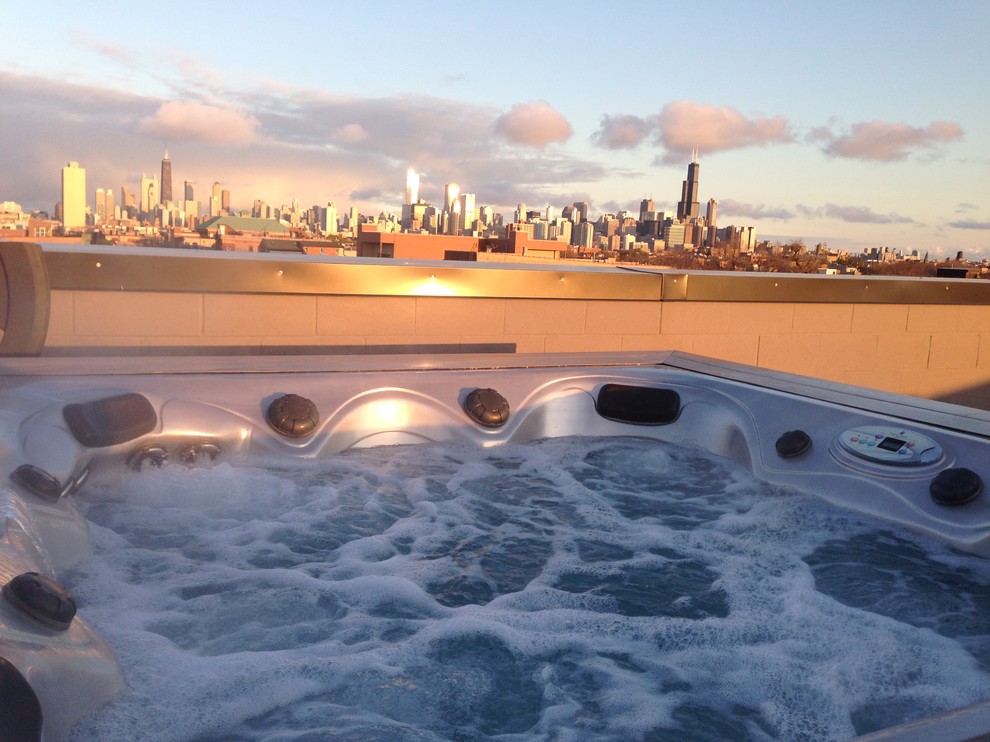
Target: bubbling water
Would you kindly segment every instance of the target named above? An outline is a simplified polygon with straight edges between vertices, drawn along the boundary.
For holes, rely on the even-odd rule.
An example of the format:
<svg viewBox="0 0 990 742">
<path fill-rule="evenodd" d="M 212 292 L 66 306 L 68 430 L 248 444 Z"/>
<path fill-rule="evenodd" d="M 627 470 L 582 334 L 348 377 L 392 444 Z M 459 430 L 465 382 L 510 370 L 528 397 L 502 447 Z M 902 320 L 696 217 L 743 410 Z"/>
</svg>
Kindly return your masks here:
<svg viewBox="0 0 990 742">
<path fill-rule="evenodd" d="M 66 577 L 84 616 L 116 649 L 128 683 L 122 695 L 78 725 L 73 740 L 459 740 L 843 739 L 990 697 L 990 563 L 792 491 L 772 489 L 732 463 L 702 452 L 639 439 L 562 438 L 492 449 L 434 445 L 356 450 L 326 460 L 192 469 L 175 466 L 88 485 L 76 501 L 91 522 L 96 556 Z"/>
</svg>

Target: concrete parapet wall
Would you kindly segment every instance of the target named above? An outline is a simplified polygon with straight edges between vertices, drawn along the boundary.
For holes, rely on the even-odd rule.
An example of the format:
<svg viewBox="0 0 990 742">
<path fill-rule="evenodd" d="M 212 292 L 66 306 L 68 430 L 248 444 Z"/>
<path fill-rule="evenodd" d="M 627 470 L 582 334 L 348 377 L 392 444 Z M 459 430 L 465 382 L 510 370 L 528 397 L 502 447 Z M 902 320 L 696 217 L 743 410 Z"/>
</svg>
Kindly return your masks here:
<svg viewBox="0 0 990 742">
<path fill-rule="evenodd" d="M 340 346 L 513 344 L 517 352 L 565 352 L 677 350 L 788 372 L 922 397 L 947 399 L 990 408 L 990 306 L 761 303 L 391 296 L 340 296 L 124 292 L 52 290 L 47 348 L 118 346 L 257 346 Z"/>
<path fill-rule="evenodd" d="M 97 349 L 129 348 L 180 353 L 232 348 L 245 352 L 291 346 L 354 349 L 394 346 L 403 348 L 509 346 L 519 353 L 675 350 L 888 391 L 990 408 L 990 282 L 908 279 L 891 281 L 829 277 L 758 277 L 751 274 L 716 275 L 551 268 L 507 270 L 493 277 L 496 267 L 378 262 L 337 281 L 335 271 L 356 271 L 356 263 L 319 263 L 320 280 L 299 275 L 302 262 L 262 264 L 282 281 L 294 275 L 294 286 L 274 285 L 263 279 L 213 277 L 214 291 L 200 274 L 185 291 L 182 276 L 165 277 L 159 290 L 150 289 L 161 251 L 138 258 L 149 273 L 135 281 L 102 272 L 98 280 L 66 267 L 66 252 L 45 251 L 51 280 L 48 328 L 42 353 L 54 355 Z M 230 266 L 247 271 L 243 264 L 199 262 L 199 270 Z M 113 255 L 102 260 L 100 271 L 113 266 Z"/>
</svg>

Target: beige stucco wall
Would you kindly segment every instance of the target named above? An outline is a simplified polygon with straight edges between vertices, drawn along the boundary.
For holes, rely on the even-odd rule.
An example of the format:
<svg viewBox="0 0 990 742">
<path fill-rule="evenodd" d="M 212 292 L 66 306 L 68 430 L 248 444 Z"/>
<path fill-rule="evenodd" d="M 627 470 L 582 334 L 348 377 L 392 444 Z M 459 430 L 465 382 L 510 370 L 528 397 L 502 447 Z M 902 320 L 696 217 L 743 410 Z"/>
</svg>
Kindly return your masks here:
<svg viewBox="0 0 990 742">
<path fill-rule="evenodd" d="M 340 346 L 514 343 L 517 352 L 555 352 L 677 350 L 868 387 L 990 408 L 990 305 L 973 305 L 624 300 L 453 297 L 174 293 L 53 290 L 46 347 L 117 346 L 265 346 L 301 345 Z"/>
</svg>

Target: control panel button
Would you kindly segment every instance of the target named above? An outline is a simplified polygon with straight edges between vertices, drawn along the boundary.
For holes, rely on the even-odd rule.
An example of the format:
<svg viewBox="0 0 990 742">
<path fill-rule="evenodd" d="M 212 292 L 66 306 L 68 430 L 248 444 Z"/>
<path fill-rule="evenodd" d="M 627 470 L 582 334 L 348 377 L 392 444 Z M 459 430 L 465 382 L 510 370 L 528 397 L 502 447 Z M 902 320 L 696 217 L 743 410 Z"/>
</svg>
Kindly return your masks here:
<svg viewBox="0 0 990 742">
<path fill-rule="evenodd" d="M 880 464 L 900 466 L 918 466 L 936 463 L 942 459 L 943 452 L 940 446 L 932 439 L 916 431 L 908 430 L 892 426 L 869 425 L 848 429 L 838 436 L 835 441 L 838 448 L 860 458 Z"/>
</svg>

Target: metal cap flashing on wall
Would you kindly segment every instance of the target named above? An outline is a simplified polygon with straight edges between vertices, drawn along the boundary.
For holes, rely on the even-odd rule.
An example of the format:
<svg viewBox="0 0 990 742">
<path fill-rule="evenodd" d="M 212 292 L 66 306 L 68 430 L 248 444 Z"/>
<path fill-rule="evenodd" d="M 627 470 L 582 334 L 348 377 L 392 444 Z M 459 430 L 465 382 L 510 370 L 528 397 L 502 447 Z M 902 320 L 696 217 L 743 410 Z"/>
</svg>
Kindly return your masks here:
<svg viewBox="0 0 990 742">
<path fill-rule="evenodd" d="M 659 276 L 625 271 L 611 267 L 590 269 L 559 264 L 526 265 L 494 263 L 463 263 L 452 261 L 426 261 L 221 252 L 209 250 L 174 249 L 80 248 L 69 250 L 57 245 L 44 251 L 53 289 L 235 293 L 397 296 L 445 296 L 502 298 L 587 299 L 659 301 L 662 280 Z"/>
<path fill-rule="evenodd" d="M 662 294 L 664 301 L 779 302 L 810 303 L 970 304 L 990 304 L 990 281 L 977 279 L 958 279 L 874 276 L 845 276 L 809 274 L 751 273 L 705 271 L 671 271 L 662 274 L 663 285 Z"/>
<path fill-rule="evenodd" d="M 963 279 L 669 270 L 632 266 L 588 266 L 572 263 L 527 264 L 327 257 L 164 248 L 129 248 L 45 245 L 44 253 L 51 289 L 134 291 L 379 296 L 411 296 L 656 301 L 844 303 L 941 304 L 990 304 L 990 280 Z"/>
</svg>

